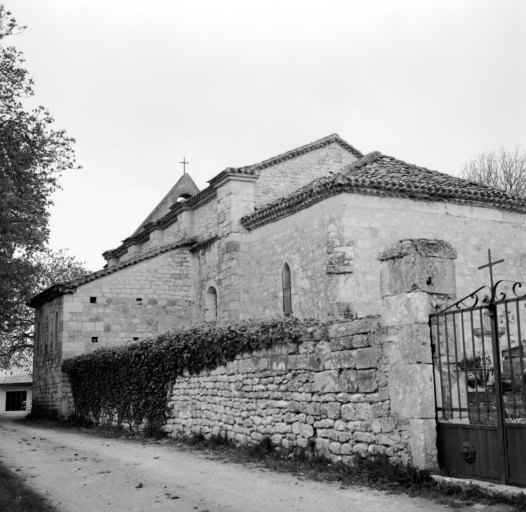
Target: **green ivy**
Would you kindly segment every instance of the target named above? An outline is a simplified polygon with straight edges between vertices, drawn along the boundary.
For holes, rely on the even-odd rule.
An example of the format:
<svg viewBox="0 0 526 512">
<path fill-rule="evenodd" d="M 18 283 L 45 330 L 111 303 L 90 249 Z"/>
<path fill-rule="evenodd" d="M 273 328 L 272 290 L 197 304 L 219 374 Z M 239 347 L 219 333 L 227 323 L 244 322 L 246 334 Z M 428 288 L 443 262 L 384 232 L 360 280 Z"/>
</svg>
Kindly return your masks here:
<svg viewBox="0 0 526 512">
<path fill-rule="evenodd" d="M 64 360 L 62 367 L 70 382 L 76 415 L 99 422 L 103 416 L 111 418 L 119 424 L 123 423 L 140 424 L 146 419 L 146 430 L 151 433 L 157 432 L 166 421 L 165 414 L 170 391 L 177 377 L 187 370 L 192 374 L 213 369 L 235 359 L 236 355 L 267 348 L 277 343 L 298 342 L 308 326 L 318 325 L 315 320 L 303 320 L 290 317 L 268 320 L 244 321 L 223 325 L 206 324 L 202 326 L 166 333 L 158 337 L 115 348 L 101 348 L 91 353 Z"/>
</svg>

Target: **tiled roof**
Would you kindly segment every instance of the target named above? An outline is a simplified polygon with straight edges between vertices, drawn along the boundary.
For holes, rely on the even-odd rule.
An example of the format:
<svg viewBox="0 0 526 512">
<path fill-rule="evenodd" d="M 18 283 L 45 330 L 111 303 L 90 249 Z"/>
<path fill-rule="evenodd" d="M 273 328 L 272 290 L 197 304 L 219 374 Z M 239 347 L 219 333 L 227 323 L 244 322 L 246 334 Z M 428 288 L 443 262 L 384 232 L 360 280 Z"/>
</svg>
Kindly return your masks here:
<svg viewBox="0 0 526 512">
<path fill-rule="evenodd" d="M 488 207 L 522 213 L 526 213 L 526 198 L 494 188 L 407 163 L 375 151 L 367 155 L 347 166 L 337 173 L 319 178 L 291 194 L 267 204 L 252 214 L 246 216 L 241 220 L 246 229 L 253 229 L 299 211 L 328 197 L 344 192 L 407 198 L 421 200 L 446 202 Z"/>
<path fill-rule="evenodd" d="M 329 145 L 335 143 L 340 145 L 358 158 L 363 157 L 360 152 L 336 134 L 332 134 L 323 138 L 252 165 L 241 167 L 228 167 L 208 182 L 210 186 L 201 191 L 183 203 L 176 203 L 171 207 L 171 211 L 156 221 L 145 223 L 140 230 L 124 240 L 118 248 L 103 252 L 103 258 L 119 257 L 127 251 L 128 247 L 136 243 L 142 243 L 148 240 L 150 233 L 157 229 L 163 229 L 176 222 L 177 216 L 183 208 L 195 209 L 214 199 L 216 195 L 216 185 L 227 176 L 234 175 L 257 176 L 261 170 Z"/>
<path fill-rule="evenodd" d="M 0 385 L 24 384 L 32 384 L 32 373 L 28 372 L 26 373 L 2 374 L 0 374 Z"/>
<path fill-rule="evenodd" d="M 197 242 L 193 239 L 189 239 L 180 241 L 176 243 L 161 247 L 138 256 L 120 264 L 109 267 L 103 269 L 87 275 L 79 279 L 66 283 L 61 283 L 51 286 L 33 297 L 28 301 L 27 305 L 31 307 L 35 308 L 55 298 L 65 294 L 73 294 L 79 286 L 114 273 L 124 268 L 131 266 L 169 251 L 184 247 L 192 248 Z"/>
<path fill-rule="evenodd" d="M 315 150 L 329 145 L 333 143 L 338 143 L 352 154 L 358 158 L 364 156 L 360 152 L 353 147 L 344 140 L 340 138 L 338 134 L 335 133 L 305 145 L 299 147 L 252 165 L 240 167 L 229 167 L 209 181 L 210 185 L 217 183 L 225 174 L 257 175 L 262 170 L 269 167 L 297 157 Z"/>
</svg>

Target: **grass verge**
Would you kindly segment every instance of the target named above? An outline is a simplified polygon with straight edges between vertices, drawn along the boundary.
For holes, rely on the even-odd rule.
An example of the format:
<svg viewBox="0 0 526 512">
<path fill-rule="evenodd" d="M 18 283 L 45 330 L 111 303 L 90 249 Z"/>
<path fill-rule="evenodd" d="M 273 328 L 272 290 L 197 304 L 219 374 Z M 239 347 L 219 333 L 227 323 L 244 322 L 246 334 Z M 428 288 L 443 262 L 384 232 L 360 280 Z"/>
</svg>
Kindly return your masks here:
<svg viewBox="0 0 526 512">
<path fill-rule="evenodd" d="M 23 480 L 17 473 L 10 470 L 0 461 L 0 511 L 7 512 L 57 512 L 56 508 L 51 505 L 45 497 L 34 491 L 25 484 Z"/>
<path fill-rule="evenodd" d="M 219 455 L 226 460 L 237 463 L 256 463 L 275 471 L 286 472 L 319 481 L 339 482 L 343 487 L 361 485 L 391 492 L 396 492 L 427 499 L 455 508 L 462 508 L 477 504 L 492 505 L 509 505 L 512 509 L 522 512 L 526 511 L 526 495 L 511 498 L 489 496 L 475 486 L 464 488 L 458 485 L 438 483 L 433 480 L 429 471 L 417 469 L 410 465 L 394 464 L 384 455 L 368 458 L 355 457 L 352 464 L 333 462 L 323 455 L 316 453 L 313 446 L 305 449 L 284 450 L 273 446 L 270 438 L 263 438 L 258 444 L 238 446 L 223 437 L 213 436 L 206 438 L 200 434 L 189 437 L 181 437 L 176 440 L 179 444 L 197 450 L 203 450 Z"/>
</svg>

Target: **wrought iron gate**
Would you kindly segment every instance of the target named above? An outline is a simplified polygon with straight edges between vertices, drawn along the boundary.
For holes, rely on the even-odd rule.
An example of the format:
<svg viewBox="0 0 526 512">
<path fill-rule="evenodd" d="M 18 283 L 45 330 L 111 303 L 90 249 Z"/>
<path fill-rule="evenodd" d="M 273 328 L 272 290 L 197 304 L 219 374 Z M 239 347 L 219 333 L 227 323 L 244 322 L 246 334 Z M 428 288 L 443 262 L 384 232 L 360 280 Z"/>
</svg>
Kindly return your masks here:
<svg viewBox="0 0 526 512">
<path fill-rule="evenodd" d="M 518 485 L 526 486 L 526 284 L 501 281 L 494 284 L 491 268 L 493 264 L 489 250 L 491 287 L 484 286 L 439 313 L 430 315 L 430 324 L 433 355 L 437 424 L 437 441 L 439 464 L 452 475 L 484 479 Z"/>
</svg>

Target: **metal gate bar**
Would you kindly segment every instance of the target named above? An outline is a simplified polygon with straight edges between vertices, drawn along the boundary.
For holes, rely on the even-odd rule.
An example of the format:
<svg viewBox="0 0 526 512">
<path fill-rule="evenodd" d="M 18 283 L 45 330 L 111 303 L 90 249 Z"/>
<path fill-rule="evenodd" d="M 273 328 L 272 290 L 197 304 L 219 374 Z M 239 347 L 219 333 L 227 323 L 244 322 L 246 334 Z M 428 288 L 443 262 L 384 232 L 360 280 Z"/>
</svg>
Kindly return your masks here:
<svg viewBox="0 0 526 512">
<path fill-rule="evenodd" d="M 430 329 L 432 341 L 436 405 L 439 461 L 450 473 L 526 486 L 526 414 L 526 339 L 522 341 L 522 322 L 526 320 L 526 293 L 521 295 L 517 292 L 524 285 L 500 281 L 490 287 L 482 287 L 441 312 L 430 315 Z"/>
</svg>

